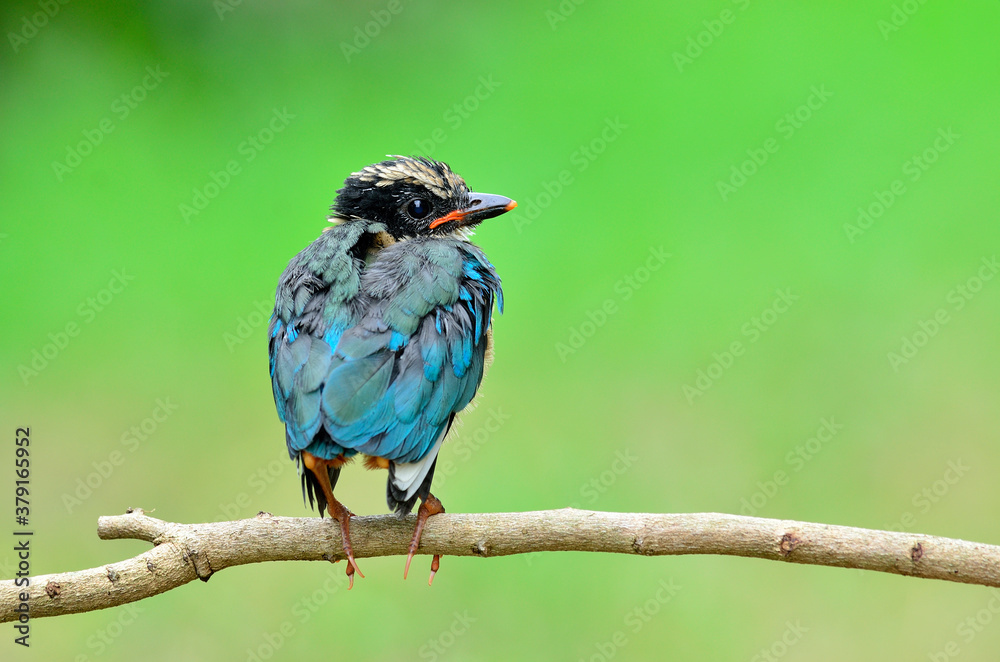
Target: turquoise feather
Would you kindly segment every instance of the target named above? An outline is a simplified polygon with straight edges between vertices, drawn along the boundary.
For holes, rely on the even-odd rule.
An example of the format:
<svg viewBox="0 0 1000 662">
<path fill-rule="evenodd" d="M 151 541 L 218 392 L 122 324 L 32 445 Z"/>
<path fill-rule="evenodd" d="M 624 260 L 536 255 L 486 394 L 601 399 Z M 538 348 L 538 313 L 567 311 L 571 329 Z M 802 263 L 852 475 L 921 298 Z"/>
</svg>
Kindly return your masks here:
<svg viewBox="0 0 1000 662">
<path fill-rule="evenodd" d="M 292 457 L 303 449 L 326 460 L 361 452 L 403 463 L 422 460 L 450 424 L 452 416 L 470 403 L 483 377 L 487 339 L 494 303 L 502 304 L 501 285 L 493 267 L 477 247 L 455 238 L 413 238 L 390 245 L 371 256 L 365 250 L 385 228 L 379 223 L 351 219 L 329 229 L 291 261 L 280 281 L 270 329 L 270 366 L 274 395 Z"/>
</svg>

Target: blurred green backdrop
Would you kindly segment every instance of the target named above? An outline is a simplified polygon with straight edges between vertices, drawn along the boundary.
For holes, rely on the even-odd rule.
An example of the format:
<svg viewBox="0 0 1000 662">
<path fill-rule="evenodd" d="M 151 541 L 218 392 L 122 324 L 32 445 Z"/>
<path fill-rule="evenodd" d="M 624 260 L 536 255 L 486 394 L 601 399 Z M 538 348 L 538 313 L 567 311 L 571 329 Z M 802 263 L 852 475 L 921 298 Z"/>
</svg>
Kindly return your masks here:
<svg viewBox="0 0 1000 662">
<path fill-rule="evenodd" d="M 739 0 L 686 3 L 524 2 L 486 4 L 401 0 L 335 4 L 216 1 L 159 3 L 5 2 L 0 60 L 0 270 L 4 282 L 1 405 L 7 438 L 18 424 L 33 429 L 35 573 L 83 569 L 136 555 L 148 545 L 97 540 L 96 517 L 139 505 L 170 521 L 197 522 L 270 513 L 307 516 L 273 407 L 267 373 L 265 326 L 277 278 L 289 259 L 322 230 L 335 191 L 349 173 L 388 154 L 424 154 L 448 161 L 474 188 L 517 198 L 519 210 L 485 224 L 476 236 L 504 278 L 508 312 L 496 324 L 497 359 L 474 410 L 444 449 L 435 490 L 453 513 L 565 507 L 656 512 L 718 511 L 922 532 L 1000 543 L 1000 353 L 997 348 L 1000 139 L 1000 9 L 995 2 L 823 2 L 806 6 Z M 427 556 L 404 584 L 401 558 L 365 560 L 366 579 L 346 595 L 341 565 L 279 564 L 234 569 L 128 608 L 35 622 L 30 652 L 14 646 L 11 627 L 3 627 L 3 659 L 87 660 L 418 659 L 449 660 L 763 659 L 947 659 L 948 644 L 966 660 L 996 658 L 1000 626 L 987 589 L 876 574 L 717 557 L 657 558 L 548 554 L 491 560 L 447 558 L 432 590 L 424 583 Z M 358 514 L 384 513 L 384 475 L 346 471 L 337 494 Z M 666 602 L 660 581 L 679 587 Z M 0 556 L 9 578 L 13 553 Z"/>
</svg>

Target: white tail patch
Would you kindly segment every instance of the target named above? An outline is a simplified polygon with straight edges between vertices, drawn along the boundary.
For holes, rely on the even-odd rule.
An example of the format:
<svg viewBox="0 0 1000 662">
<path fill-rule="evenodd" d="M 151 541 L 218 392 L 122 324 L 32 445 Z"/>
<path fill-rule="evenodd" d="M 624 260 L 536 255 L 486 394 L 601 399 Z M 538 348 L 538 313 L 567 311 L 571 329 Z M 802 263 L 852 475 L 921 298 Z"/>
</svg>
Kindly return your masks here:
<svg viewBox="0 0 1000 662">
<path fill-rule="evenodd" d="M 408 500 L 414 496 L 419 489 L 434 463 L 444 439 L 445 431 L 439 438 L 428 454 L 421 460 L 415 463 L 398 464 L 393 462 L 393 484 L 397 489 L 406 491 L 406 496 L 404 500 Z"/>
</svg>

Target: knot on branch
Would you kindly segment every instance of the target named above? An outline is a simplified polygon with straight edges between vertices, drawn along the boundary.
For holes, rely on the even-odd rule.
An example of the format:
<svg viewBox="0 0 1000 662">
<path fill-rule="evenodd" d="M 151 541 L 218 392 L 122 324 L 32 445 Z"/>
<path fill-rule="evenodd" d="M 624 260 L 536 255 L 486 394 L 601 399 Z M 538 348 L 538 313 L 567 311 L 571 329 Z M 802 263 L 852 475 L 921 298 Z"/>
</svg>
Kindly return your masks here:
<svg viewBox="0 0 1000 662">
<path fill-rule="evenodd" d="M 636 528 L 631 541 L 631 546 L 632 550 L 636 555 L 645 556 L 652 556 L 657 554 L 655 547 L 657 536 L 657 531 L 649 528 L 648 526 L 641 525 Z"/>
<path fill-rule="evenodd" d="M 209 559 L 207 554 L 194 548 L 189 547 L 183 543 L 179 543 L 183 548 L 183 557 L 184 561 L 190 563 L 197 575 L 203 582 L 207 582 L 214 573 Z"/>
<path fill-rule="evenodd" d="M 779 546 L 780 552 L 783 557 L 788 557 L 801 542 L 797 530 L 792 530 L 787 532 L 783 535 Z"/>
</svg>

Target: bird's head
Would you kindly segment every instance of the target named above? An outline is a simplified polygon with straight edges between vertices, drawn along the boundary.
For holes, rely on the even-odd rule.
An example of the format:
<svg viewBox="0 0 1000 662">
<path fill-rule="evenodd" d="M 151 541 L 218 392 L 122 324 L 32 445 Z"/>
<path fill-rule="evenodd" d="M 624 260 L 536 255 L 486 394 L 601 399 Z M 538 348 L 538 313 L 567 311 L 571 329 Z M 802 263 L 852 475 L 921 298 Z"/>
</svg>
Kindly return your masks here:
<svg viewBox="0 0 1000 662">
<path fill-rule="evenodd" d="M 462 229 L 470 229 L 487 219 L 502 214 L 516 207 L 516 202 L 503 196 L 471 192 L 463 179 L 452 171 L 447 164 L 422 157 L 397 156 L 366 167 L 350 176 L 340 190 L 332 208 L 335 218 L 364 220 L 382 222 L 394 239 L 421 236 L 446 235 Z"/>
</svg>

